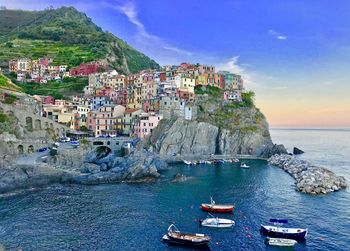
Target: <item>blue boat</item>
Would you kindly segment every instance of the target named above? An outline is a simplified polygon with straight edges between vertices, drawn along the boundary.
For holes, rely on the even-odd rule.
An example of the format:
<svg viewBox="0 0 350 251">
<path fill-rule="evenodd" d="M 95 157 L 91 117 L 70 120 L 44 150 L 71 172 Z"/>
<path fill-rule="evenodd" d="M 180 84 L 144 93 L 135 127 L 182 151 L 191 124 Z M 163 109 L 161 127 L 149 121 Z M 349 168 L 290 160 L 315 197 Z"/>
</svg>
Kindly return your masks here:
<svg viewBox="0 0 350 251">
<path fill-rule="evenodd" d="M 260 231 L 265 235 L 270 237 L 279 238 L 293 239 L 298 241 L 302 241 L 306 238 L 308 231 L 308 229 L 296 228 L 289 228 L 283 227 L 283 224 L 287 224 L 289 220 L 283 219 L 270 219 L 270 222 L 274 224 L 273 226 L 265 225 L 261 225 L 261 227 Z"/>
</svg>

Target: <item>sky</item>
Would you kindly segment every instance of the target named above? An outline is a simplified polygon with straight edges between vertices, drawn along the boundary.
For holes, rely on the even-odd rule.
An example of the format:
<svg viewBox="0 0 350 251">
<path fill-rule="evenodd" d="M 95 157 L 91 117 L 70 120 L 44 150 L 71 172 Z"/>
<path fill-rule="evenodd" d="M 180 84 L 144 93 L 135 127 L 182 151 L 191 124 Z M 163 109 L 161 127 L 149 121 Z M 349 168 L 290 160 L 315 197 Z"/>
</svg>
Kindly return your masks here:
<svg viewBox="0 0 350 251">
<path fill-rule="evenodd" d="M 107 1 L 89 0 L 45 0 L 0 0 L 0 6 L 18 9 L 39 10 L 49 7 L 72 6 L 86 13 L 97 25 L 121 38 L 162 65 L 186 62 L 214 65 L 219 69 L 229 70 L 244 77 L 246 90 L 253 90 L 256 94 L 256 104 L 266 116 L 271 127 L 350 127 L 350 2 L 346 0 L 210 0 L 203 1 L 197 0 L 111 0 Z"/>
</svg>

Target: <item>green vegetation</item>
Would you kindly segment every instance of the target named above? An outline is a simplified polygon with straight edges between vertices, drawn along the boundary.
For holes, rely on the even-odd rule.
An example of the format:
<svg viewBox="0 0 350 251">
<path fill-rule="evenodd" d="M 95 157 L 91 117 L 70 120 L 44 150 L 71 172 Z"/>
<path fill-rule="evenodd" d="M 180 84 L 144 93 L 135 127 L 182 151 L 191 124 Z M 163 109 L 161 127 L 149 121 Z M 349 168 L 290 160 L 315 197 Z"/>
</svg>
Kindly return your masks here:
<svg viewBox="0 0 350 251">
<path fill-rule="evenodd" d="M 7 132 L 14 134 L 16 134 L 16 132 L 15 125 L 16 121 L 15 117 L 8 115 L 4 114 L 1 110 L 0 112 L 0 133 Z"/>
<path fill-rule="evenodd" d="M 0 74 L 0 87 L 1 89 L 5 89 L 15 91 L 21 91 L 21 88 L 14 84 L 7 78 L 4 76 Z"/>
<path fill-rule="evenodd" d="M 106 59 L 111 66 L 123 73 L 136 72 L 142 69 L 149 68 L 159 68 L 158 64 L 143 54 L 135 50 L 126 43 L 112 34 L 104 31 L 96 25 L 83 13 L 79 12 L 72 7 L 62 7 L 62 8 L 39 11 L 0 10 L 0 53 L 0 66 L 6 67 L 8 61 L 15 58 L 26 57 L 34 59 L 46 56 L 54 58 L 54 64 L 68 64 L 70 67 L 78 65 L 83 62 L 87 62 L 102 59 Z"/>
<path fill-rule="evenodd" d="M 53 81 L 49 81 L 49 82 L 45 84 L 33 83 L 24 83 L 18 84 L 23 90 L 26 93 L 33 95 L 43 95 L 48 96 L 48 95 L 52 96 L 56 99 L 68 98 L 68 97 L 80 94 L 82 93 L 84 88 L 88 83 L 87 78 L 64 78 L 62 82 Z"/>
<path fill-rule="evenodd" d="M 17 100 L 18 100 L 17 96 L 13 94 L 9 93 L 11 94 L 6 94 L 4 99 L 4 103 L 7 104 L 12 104 Z"/>
<path fill-rule="evenodd" d="M 222 92 L 220 88 L 213 86 L 209 86 L 210 85 L 206 86 L 196 86 L 195 89 L 195 94 L 198 95 L 208 94 L 210 96 L 216 98 L 221 98 L 222 94 Z"/>
</svg>

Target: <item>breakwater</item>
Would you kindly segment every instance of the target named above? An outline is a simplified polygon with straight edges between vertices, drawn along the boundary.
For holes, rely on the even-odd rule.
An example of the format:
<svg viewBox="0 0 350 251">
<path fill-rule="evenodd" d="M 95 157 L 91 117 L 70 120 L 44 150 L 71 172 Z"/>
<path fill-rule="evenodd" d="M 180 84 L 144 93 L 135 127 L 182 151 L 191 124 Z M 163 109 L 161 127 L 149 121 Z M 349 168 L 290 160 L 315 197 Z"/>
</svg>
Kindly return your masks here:
<svg viewBox="0 0 350 251">
<path fill-rule="evenodd" d="M 296 183 L 296 188 L 298 191 L 310 194 L 325 194 L 336 191 L 347 187 L 346 181 L 343 176 L 338 176 L 332 172 L 322 167 L 314 165 L 314 164 L 308 161 L 302 160 L 290 155 L 275 155 L 268 159 L 269 164 L 279 167 L 291 175 L 295 179 Z"/>
</svg>

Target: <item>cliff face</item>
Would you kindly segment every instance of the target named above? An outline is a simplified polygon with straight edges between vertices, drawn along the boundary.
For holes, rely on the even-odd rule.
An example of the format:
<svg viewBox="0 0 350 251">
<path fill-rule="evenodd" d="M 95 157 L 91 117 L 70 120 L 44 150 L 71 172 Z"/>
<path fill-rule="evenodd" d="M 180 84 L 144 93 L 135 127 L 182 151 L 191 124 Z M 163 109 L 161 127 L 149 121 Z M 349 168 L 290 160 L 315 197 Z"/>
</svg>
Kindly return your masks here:
<svg viewBox="0 0 350 251">
<path fill-rule="evenodd" d="M 148 140 L 147 145 L 150 149 L 158 153 L 168 155 L 175 153 L 180 154 L 223 154 L 228 155 L 241 154 L 264 155 L 267 149 L 272 149 L 274 146 L 270 137 L 266 120 L 262 118 L 257 122 L 256 115 L 261 116 L 260 112 L 254 108 L 235 109 L 236 117 L 240 117 L 239 121 L 235 124 L 231 124 L 227 121 L 226 126 L 222 126 L 214 125 L 208 122 L 200 121 L 187 121 L 182 119 L 170 120 L 162 120 L 151 136 Z"/>
</svg>

